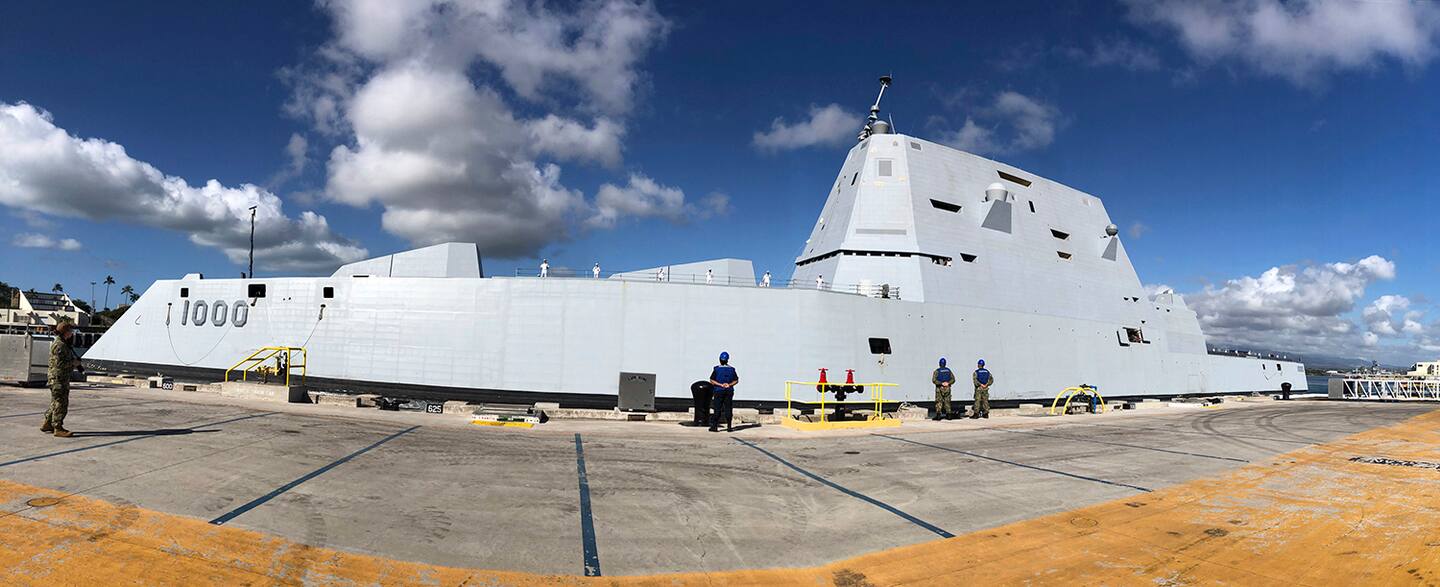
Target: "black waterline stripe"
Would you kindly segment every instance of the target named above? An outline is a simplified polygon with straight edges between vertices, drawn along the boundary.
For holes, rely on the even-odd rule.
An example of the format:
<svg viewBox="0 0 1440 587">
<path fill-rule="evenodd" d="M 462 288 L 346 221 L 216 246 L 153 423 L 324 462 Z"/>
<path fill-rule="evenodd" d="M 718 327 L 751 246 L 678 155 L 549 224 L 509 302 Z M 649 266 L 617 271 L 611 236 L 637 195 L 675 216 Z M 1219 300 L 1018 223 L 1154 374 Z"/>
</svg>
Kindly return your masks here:
<svg viewBox="0 0 1440 587">
<path fill-rule="evenodd" d="M 417 425 L 395 433 L 309 473 L 210 521 L 213 525 L 222 525 L 284 493 L 295 487 L 385 443 L 421 427 Z"/>
<path fill-rule="evenodd" d="M 872 434 L 876 436 L 946 451 L 1033 470 L 1040 471 L 1077 479 L 1133 489 L 1143 492 L 1152 492 L 1151 489 L 1133 485 L 1080 475 L 996 458 L 956 449 L 914 441 L 909 439 L 881 434 Z"/>
<path fill-rule="evenodd" d="M 1200 453 L 1196 453 L 1114 442 L 1049 434 L 1038 432 L 1022 430 L 1012 430 L 1000 428 L 993 429 L 1010 433 L 1030 435 L 1075 441 L 1123 447 L 1188 456 L 1246 463 L 1251 462 L 1245 459 Z"/>
<path fill-rule="evenodd" d="M 575 433 L 575 442 L 579 494 L 584 572 L 585 576 L 601 576 L 596 537 L 593 521 L 588 477 L 585 464 L 581 434 Z"/>
<path fill-rule="evenodd" d="M 157 433 L 134 436 L 129 438 L 76 448 L 63 450 L 14 460 L 0 463 L 1 467 L 39 460 L 51 457 L 80 452 L 161 436 L 170 435 L 166 433 Z M 223 424 L 272 415 L 274 413 L 261 413 L 263 414 L 245 416 L 216 422 L 206 423 L 177 430 L 195 430 L 203 427 Z"/>
<path fill-rule="evenodd" d="M 733 438 L 738 442 L 755 449 L 768 457 L 809 478 L 834 489 L 887 511 L 944 538 L 949 538 L 955 535 L 886 503 L 840 485 L 802 468 L 754 444 L 739 438 Z"/>
</svg>

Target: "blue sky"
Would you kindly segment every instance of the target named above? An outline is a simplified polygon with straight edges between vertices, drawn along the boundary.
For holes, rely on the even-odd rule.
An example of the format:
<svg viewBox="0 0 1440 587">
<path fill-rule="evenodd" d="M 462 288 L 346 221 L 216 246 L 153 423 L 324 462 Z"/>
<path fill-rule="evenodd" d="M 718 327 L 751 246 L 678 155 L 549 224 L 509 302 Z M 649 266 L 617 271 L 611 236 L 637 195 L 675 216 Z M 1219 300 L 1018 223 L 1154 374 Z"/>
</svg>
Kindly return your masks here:
<svg viewBox="0 0 1440 587">
<path fill-rule="evenodd" d="M 47 290 L 54 281 L 83 294 L 107 273 L 138 288 L 189 272 L 237 276 L 244 268 L 244 207 L 263 199 L 260 274 L 320 274 L 342 261 L 450 238 L 482 242 L 492 274 L 532 266 L 542 254 L 558 265 L 618 270 L 723 256 L 754 259 L 758 269 L 786 276 L 884 72 L 896 78 L 883 106 L 903 132 L 973 150 L 1100 196 L 1122 230 L 1141 280 L 1185 292 L 1213 337 L 1241 344 L 1407 361 L 1440 354 L 1440 315 L 1430 301 L 1440 281 L 1437 235 L 1426 204 L 1435 201 L 1440 133 L 1439 9 L 1430 4 L 1243 0 L 829 5 L 668 2 L 510 3 L 492 11 L 460 3 L 354 2 L 310 6 L 297 2 L 20 5 L 0 19 L 0 101 L 14 121 L 0 148 L 0 281 Z"/>
</svg>

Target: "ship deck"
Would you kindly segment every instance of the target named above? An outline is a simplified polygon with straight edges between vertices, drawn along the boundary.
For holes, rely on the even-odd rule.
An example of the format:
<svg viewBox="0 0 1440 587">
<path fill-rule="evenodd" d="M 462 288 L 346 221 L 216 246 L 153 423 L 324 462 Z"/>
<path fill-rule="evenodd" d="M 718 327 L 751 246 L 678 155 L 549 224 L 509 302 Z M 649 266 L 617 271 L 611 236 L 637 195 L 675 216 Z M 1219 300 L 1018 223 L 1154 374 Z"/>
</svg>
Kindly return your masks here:
<svg viewBox="0 0 1440 587">
<path fill-rule="evenodd" d="M 729 435 L 665 423 L 552 422 L 532 430 L 473 427 L 457 417 L 266 403 L 77 385 L 66 424 L 77 436 L 60 440 L 37 432 L 49 395 L 43 390 L 0 388 L 0 584 L 566 584 L 861 585 L 986 583 L 1105 584 L 1326 584 L 1341 576 L 1356 584 L 1440 583 L 1439 471 L 1422 465 L 1440 461 L 1440 414 L 1433 404 L 1305 401 L 1225 404 L 1215 409 L 1163 409 L 1090 416 L 909 424 L 897 429 L 809 436 L 775 426 L 742 429 Z M 1419 467 L 1353 461 L 1355 456 L 1423 462 Z"/>
</svg>

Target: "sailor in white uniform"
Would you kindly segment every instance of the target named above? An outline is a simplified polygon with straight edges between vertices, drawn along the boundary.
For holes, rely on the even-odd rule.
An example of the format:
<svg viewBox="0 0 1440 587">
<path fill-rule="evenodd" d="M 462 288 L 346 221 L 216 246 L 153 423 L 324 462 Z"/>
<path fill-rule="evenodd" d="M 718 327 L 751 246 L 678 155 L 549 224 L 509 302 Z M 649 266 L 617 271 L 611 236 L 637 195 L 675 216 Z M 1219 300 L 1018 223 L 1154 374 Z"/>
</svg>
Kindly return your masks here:
<svg viewBox="0 0 1440 587">
<path fill-rule="evenodd" d="M 823 275 L 817 275 L 816 282 L 817 286 L 817 290 L 824 288 L 824 284 Z"/>
<path fill-rule="evenodd" d="M 594 279 L 599 279 L 601 274 L 601 269 L 600 265 L 597 261 L 592 268 L 592 274 Z"/>
<path fill-rule="evenodd" d="M 707 268 L 706 275 L 706 284 L 713 284 L 714 278 L 713 270 Z"/>
<path fill-rule="evenodd" d="M 540 265 L 540 277 L 548 277 L 549 267 L 548 259 L 542 259 L 542 263 Z"/>
<path fill-rule="evenodd" d="M 762 275 L 761 287 L 768 288 L 771 284 L 771 274 L 768 270 Z"/>
</svg>

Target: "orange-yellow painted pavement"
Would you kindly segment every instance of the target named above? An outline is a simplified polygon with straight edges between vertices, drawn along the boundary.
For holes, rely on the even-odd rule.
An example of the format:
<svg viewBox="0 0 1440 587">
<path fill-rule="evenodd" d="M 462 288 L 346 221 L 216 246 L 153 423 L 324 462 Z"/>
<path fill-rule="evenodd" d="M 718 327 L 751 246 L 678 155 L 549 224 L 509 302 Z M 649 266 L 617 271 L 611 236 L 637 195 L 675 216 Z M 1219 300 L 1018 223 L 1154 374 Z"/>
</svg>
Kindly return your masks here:
<svg viewBox="0 0 1440 587">
<path fill-rule="evenodd" d="M 946 539 L 878 552 L 818 567 L 648 576 L 584 578 L 438 567 L 312 547 L 241 529 L 213 526 L 204 521 L 0 480 L 0 583 L 8 585 L 332 585 L 849 585 L 1061 584 L 1066 585 L 1440 585 L 1440 469 L 1351 462 L 1352 456 L 1440 462 L 1440 414 L 1438 410 L 1398 424 L 1292 452 L 1221 475 L 1119 500 Z"/>
</svg>

